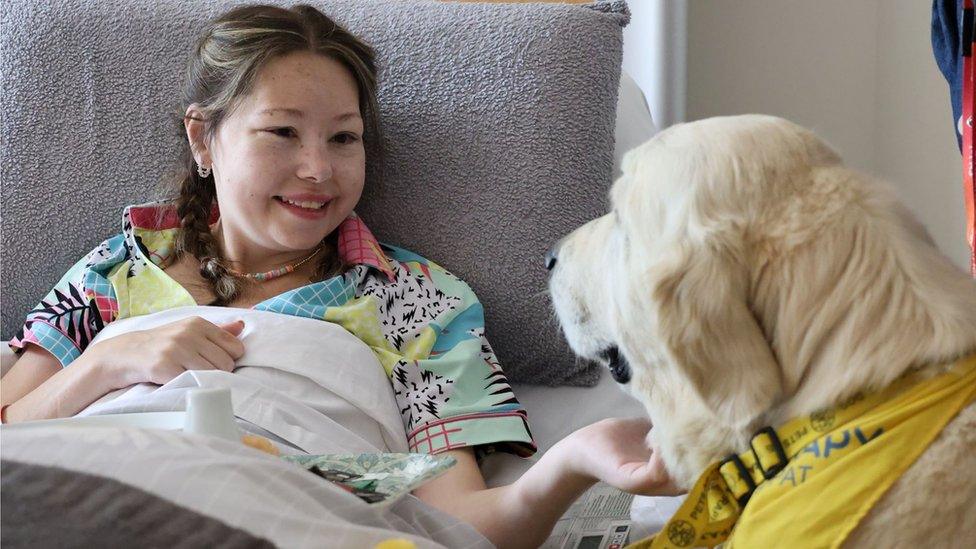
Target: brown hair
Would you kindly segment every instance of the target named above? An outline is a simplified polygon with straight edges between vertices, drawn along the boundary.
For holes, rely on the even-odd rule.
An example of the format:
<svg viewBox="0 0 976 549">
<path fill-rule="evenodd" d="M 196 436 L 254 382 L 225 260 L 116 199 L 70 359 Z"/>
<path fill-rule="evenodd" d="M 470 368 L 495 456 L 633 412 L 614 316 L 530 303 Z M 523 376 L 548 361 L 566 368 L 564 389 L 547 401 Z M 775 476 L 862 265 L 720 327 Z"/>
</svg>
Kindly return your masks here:
<svg viewBox="0 0 976 549">
<path fill-rule="evenodd" d="M 357 83 L 360 109 L 364 122 L 364 142 L 368 159 L 379 152 L 379 128 L 376 98 L 376 71 L 374 50 L 314 7 L 300 4 L 289 9 L 264 5 L 252 5 L 233 9 L 213 21 L 205 28 L 192 53 L 186 71 L 182 99 L 182 113 L 192 104 L 197 104 L 203 114 L 204 140 L 211 141 L 220 125 L 241 99 L 251 92 L 258 72 L 271 60 L 295 52 L 307 51 L 324 55 L 341 63 L 348 69 Z M 178 190 L 175 204 L 181 226 L 171 262 L 188 252 L 201 261 L 200 273 L 211 285 L 218 305 L 227 304 L 241 294 L 245 280 L 229 272 L 224 265 L 220 247 L 209 226 L 210 211 L 217 196 L 213 176 L 204 177 L 198 175 L 190 144 L 182 138 L 183 147 L 174 185 Z M 324 250 L 317 274 L 321 278 L 338 273 L 345 267 L 338 259 L 336 230 L 323 241 Z"/>
</svg>

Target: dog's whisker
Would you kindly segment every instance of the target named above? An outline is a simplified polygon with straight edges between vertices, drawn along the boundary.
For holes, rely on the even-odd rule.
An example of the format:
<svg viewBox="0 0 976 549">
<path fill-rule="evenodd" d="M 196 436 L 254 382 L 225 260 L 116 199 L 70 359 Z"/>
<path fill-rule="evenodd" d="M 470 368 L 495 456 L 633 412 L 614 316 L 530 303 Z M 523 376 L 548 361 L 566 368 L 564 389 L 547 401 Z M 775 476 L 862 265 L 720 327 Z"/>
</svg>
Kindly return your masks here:
<svg viewBox="0 0 976 549">
<path fill-rule="evenodd" d="M 545 289 L 538 292 L 530 294 L 529 297 L 533 299 L 537 299 L 536 298 L 548 296 L 549 292 L 549 289 Z"/>
</svg>

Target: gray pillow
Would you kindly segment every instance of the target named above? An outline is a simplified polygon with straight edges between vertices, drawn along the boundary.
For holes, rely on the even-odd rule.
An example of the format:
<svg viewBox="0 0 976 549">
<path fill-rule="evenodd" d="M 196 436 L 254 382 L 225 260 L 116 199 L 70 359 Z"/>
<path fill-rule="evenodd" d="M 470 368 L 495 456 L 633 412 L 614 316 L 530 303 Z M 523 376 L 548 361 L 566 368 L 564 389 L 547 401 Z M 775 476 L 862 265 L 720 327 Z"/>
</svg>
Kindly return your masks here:
<svg viewBox="0 0 976 549">
<path fill-rule="evenodd" d="M 593 385 L 600 372 L 574 360 L 550 312 L 542 257 L 549 247 L 576 226 L 605 212 L 611 177 L 615 106 L 621 59 L 622 29 L 629 17 L 624 1 L 603 2 L 587 6 L 551 4 L 480 4 L 407 1 L 320 0 L 311 2 L 377 48 L 381 67 L 380 101 L 386 156 L 382 169 L 373 174 L 358 210 L 381 241 L 405 247 L 438 262 L 467 281 L 485 304 L 487 335 L 512 382 Z M 2 227 L 2 338 L 13 337 L 27 313 L 68 267 L 101 240 L 119 231 L 121 207 L 162 196 L 158 181 L 172 166 L 174 148 L 181 135 L 177 122 L 180 79 L 190 45 L 205 21 L 239 2 L 130 0 L 126 2 L 11 0 L 3 2 L 0 41 L 3 82 L 0 223 Z"/>
</svg>

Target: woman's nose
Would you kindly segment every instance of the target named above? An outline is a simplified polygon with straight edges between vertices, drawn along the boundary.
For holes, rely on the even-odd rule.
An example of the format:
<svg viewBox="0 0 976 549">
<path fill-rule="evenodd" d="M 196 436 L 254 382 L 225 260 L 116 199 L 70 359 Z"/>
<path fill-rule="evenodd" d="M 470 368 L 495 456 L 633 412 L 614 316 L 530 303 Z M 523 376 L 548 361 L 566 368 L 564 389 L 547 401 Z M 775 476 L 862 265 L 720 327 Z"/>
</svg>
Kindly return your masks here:
<svg viewBox="0 0 976 549">
<path fill-rule="evenodd" d="M 327 144 L 317 144 L 315 145 L 305 145 L 300 177 L 318 182 L 328 181 L 332 177 L 333 171 L 332 159 Z"/>
</svg>

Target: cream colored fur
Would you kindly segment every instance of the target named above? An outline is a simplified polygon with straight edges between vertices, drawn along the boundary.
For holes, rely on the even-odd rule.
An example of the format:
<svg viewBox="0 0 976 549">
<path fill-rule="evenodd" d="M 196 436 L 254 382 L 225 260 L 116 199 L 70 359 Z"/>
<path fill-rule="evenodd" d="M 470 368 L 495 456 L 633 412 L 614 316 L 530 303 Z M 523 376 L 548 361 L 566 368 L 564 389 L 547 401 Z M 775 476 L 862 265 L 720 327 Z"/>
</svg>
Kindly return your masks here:
<svg viewBox="0 0 976 549">
<path fill-rule="evenodd" d="M 576 230 L 561 243 L 550 285 L 554 306 L 570 345 L 582 357 L 595 360 L 611 345 L 617 346 L 634 373 L 628 390 L 643 402 L 654 425 L 649 441 L 680 485 L 690 486 L 706 465 L 730 453 L 744 451 L 754 429 L 829 406 L 859 390 L 883 387 L 911 367 L 936 371 L 939 365 L 976 351 L 976 283 L 938 251 L 924 229 L 896 199 L 889 187 L 843 165 L 838 155 L 812 133 L 788 121 L 769 116 L 751 115 L 710 119 L 671 127 L 624 157 L 624 173 L 611 190 L 612 212 Z M 848 541 L 852 547 L 963 547 L 976 541 L 976 409 L 972 405 L 946 428 L 924 456 L 898 481 Z"/>
</svg>

